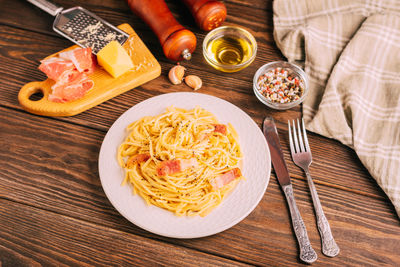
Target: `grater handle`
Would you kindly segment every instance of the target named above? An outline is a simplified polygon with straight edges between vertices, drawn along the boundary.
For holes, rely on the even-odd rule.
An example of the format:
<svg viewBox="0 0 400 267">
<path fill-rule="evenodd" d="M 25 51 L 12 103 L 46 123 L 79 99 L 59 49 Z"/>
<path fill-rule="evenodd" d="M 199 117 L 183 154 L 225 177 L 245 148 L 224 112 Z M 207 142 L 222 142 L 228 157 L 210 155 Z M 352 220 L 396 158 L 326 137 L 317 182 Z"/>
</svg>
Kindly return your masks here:
<svg viewBox="0 0 400 267">
<path fill-rule="evenodd" d="M 55 16 L 59 14 L 63 9 L 63 7 L 57 5 L 49 1 L 45 0 L 26 0 L 29 2 L 45 11 L 53 16 Z"/>
</svg>

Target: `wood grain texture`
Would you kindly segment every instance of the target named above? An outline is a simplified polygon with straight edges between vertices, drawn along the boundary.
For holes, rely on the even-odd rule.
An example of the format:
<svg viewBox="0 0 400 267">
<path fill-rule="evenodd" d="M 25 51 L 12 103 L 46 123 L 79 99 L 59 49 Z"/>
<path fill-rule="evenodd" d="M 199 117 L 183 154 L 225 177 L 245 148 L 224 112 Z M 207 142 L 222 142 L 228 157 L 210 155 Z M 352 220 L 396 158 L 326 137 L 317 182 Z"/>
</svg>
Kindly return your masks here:
<svg viewBox="0 0 400 267">
<path fill-rule="evenodd" d="M 100 146 L 107 130 L 118 117 L 130 107 L 150 97 L 170 92 L 192 91 L 185 85 L 172 86 L 167 79 L 167 71 L 174 65 L 165 58 L 157 38 L 143 22 L 131 12 L 125 1 L 76 1 L 56 0 L 57 4 L 67 7 L 81 5 L 114 24 L 129 22 L 163 67 L 161 77 L 110 100 L 79 115 L 69 118 L 42 117 L 23 112 L 17 101 L 17 93 L 21 86 L 29 81 L 46 79 L 37 68 L 39 60 L 70 45 L 69 41 L 63 39 L 51 30 L 53 18 L 25 1 L 0 0 L 0 228 L 0 266 L 76 265 L 127 265 L 240 266 L 246 264 L 258 266 L 285 266 L 302 265 L 298 259 L 298 247 L 292 230 L 288 209 L 284 197 L 273 173 L 266 194 L 253 212 L 239 224 L 219 234 L 205 238 L 184 240 L 165 238 L 142 230 L 125 219 L 112 207 L 101 188 L 97 168 Z M 358 160 L 355 152 L 335 141 L 310 133 L 309 139 L 314 161 L 310 169 L 325 212 L 341 252 L 335 259 L 322 256 L 320 241 L 307 184 L 304 174 L 291 160 L 288 149 L 287 120 L 301 117 L 300 107 L 285 111 L 274 111 L 263 106 L 252 93 L 252 78 L 257 68 L 269 61 L 284 59 L 273 42 L 272 1 L 260 1 L 231 0 L 225 1 L 228 11 L 226 24 L 242 25 L 253 33 L 259 45 L 259 50 L 255 61 L 247 68 L 234 74 L 221 73 L 207 65 L 201 54 L 201 43 L 206 33 L 198 30 L 188 10 L 178 1 L 166 1 L 169 7 L 179 22 L 197 35 L 198 45 L 191 61 L 183 63 L 189 74 L 199 75 L 205 83 L 199 92 L 219 97 L 232 103 L 248 113 L 259 126 L 266 115 L 273 116 L 276 121 L 288 167 L 293 179 L 294 194 L 306 225 L 312 244 L 319 256 L 315 266 L 400 266 L 400 224 L 393 207 L 385 195 Z"/>
<path fill-rule="evenodd" d="M 31 265 L 95 266 L 126 266 L 130 265 L 141 266 L 176 266 L 180 265 L 191 266 L 245 266 L 247 265 L 190 249 L 184 248 L 158 241 L 151 240 L 132 234 L 82 221 L 50 212 L 43 213 L 42 210 L 10 201 L 0 199 L 0 215 L 2 219 L 0 223 L 1 228 L 0 237 L 1 243 L 9 248 L 3 250 L 0 245 L 0 261 L 8 265 L 9 255 L 16 259 L 11 262 L 14 266 Z"/>
<path fill-rule="evenodd" d="M 39 117 L 33 115 L 23 116 L 24 112 L 16 112 L 8 114 L 6 109 L 0 107 L 0 117 L 8 119 L 0 124 L 3 130 L 0 140 L 0 155 L 8 155 L 0 158 L 0 163 L 7 170 L 0 179 L 0 195 L 9 200 L 42 209 L 46 212 L 51 212 L 149 238 L 166 242 L 250 264 L 266 264 L 278 261 L 288 265 L 297 261 L 297 249 L 285 200 L 273 174 L 266 194 L 254 212 L 235 227 L 213 237 L 190 240 L 177 240 L 156 236 L 136 227 L 121 217 L 109 203 L 102 190 L 97 171 L 97 161 L 100 145 L 105 133 L 78 125 L 66 125 L 61 121 Z M 371 239 L 376 244 L 392 244 L 389 246 L 380 246 L 381 261 L 389 264 L 396 262 L 396 251 L 400 243 L 400 232 L 398 221 L 385 201 L 376 199 L 371 203 L 370 197 L 322 185 L 316 185 L 320 198 L 336 239 L 342 249 L 341 257 L 335 258 L 336 264 L 345 264 L 353 253 L 367 251 L 372 254 L 378 252 L 370 245 Z M 316 250 L 320 252 L 320 243 L 306 180 L 294 180 L 295 197 L 308 229 L 311 241 Z M 321 257 L 319 264 L 332 264 L 332 259 Z M 357 264 L 366 263 L 361 259 L 352 259 L 352 263 Z M 11 144 L 4 136 L 8 136 L 14 140 Z M 353 248 L 355 241 L 358 247 Z M 232 246 L 226 247 L 227 242 Z M 31 144 L 27 149 L 26 144 Z"/>
<path fill-rule="evenodd" d="M 32 33 L 27 37 L 22 30 L 0 25 L 0 49 L 0 58 L 5 64 L 0 65 L 0 75 L 7 75 L 8 79 L 1 81 L 3 92 L 0 96 L 0 101 L 2 105 L 18 109 L 22 109 L 19 105 L 17 99 L 17 93 L 19 89 L 28 79 L 37 80 L 45 79 L 44 75 L 37 69 L 39 60 L 46 56 L 44 51 L 60 47 L 65 44 L 62 39 L 50 38 L 51 42 L 39 45 L 40 41 L 47 36 L 39 33 Z M 316 176 L 316 183 L 324 183 L 352 191 L 386 199 L 384 193 L 377 187 L 376 183 L 362 166 L 351 149 L 339 145 L 339 143 L 316 135 L 310 134 L 314 138 L 310 138 L 310 144 L 314 157 L 314 161 L 311 169 L 312 173 L 321 173 L 321 180 Z M 204 85 L 200 92 L 220 97 L 236 105 L 247 113 L 260 125 L 265 115 L 273 115 L 278 122 L 277 126 L 282 135 L 281 141 L 286 153 L 286 159 L 290 161 L 288 146 L 287 120 L 299 117 L 299 108 L 283 112 L 265 108 L 254 96 L 251 87 L 251 83 L 238 79 L 234 76 L 225 74 L 228 77 L 218 78 L 218 73 L 211 73 L 207 70 L 194 70 L 188 65 L 188 72 L 203 77 Z M 60 120 L 86 125 L 100 130 L 106 131 L 117 118 L 127 109 L 143 100 L 156 95 L 169 92 L 192 91 L 184 84 L 173 86 L 168 82 L 167 73 L 172 64 L 164 63 L 161 77 L 112 99 L 81 114 L 70 118 L 64 118 Z M 303 172 L 295 166 L 293 174 L 295 178 L 304 179 Z M 38 59 L 32 59 L 30 54 L 39 54 Z M 326 151 L 333 151 L 327 155 Z M 57 41 L 63 41 L 59 45 Z M 346 183 L 341 182 L 344 178 Z"/>
</svg>

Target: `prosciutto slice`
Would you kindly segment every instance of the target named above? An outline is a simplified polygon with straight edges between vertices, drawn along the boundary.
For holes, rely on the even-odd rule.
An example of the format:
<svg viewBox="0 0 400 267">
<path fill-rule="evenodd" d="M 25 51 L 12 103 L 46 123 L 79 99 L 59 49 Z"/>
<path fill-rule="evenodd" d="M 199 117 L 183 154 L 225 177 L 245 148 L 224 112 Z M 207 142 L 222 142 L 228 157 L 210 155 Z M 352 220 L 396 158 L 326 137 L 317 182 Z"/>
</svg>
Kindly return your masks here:
<svg viewBox="0 0 400 267">
<path fill-rule="evenodd" d="M 69 51 L 59 53 L 59 57 L 54 57 L 41 61 L 39 69 L 45 73 L 48 77 L 56 82 L 52 87 L 52 91 L 49 96 L 49 100 L 55 102 L 62 103 L 80 99 L 94 86 L 94 82 L 86 75 L 95 72 L 96 61 L 91 49 L 92 48 L 77 48 Z"/>
<path fill-rule="evenodd" d="M 57 81 L 61 74 L 68 70 L 73 70 L 75 67 L 72 61 L 59 58 L 55 57 L 47 59 L 43 60 L 42 60 L 38 70 L 40 70 L 46 74 L 48 78 Z"/>
<path fill-rule="evenodd" d="M 76 69 L 80 72 L 84 72 L 88 74 L 90 74 L 94 72 L 96 64 L 95 56 L 92 53 L 92 49 L 90 48 L 77 48 L 75 49 L 59 53 L 59 57 L 62 59 L 67 60 L 72 62 Z"/>
<path fill-rule="evenodd" d="M 52 92 L 49 96 L 49 100 L 55 102 L 62 103 L 79 99 L 83 97 L 86 93 L 88 91 L 94 86 L 94 82 L 90 79 L 89 79 L 85 73 L 80 73 L 75 69 L 73 70 L 68 70 L 63 73 L 59 78 L 57 82 L 52 86 Z"/>
</svg>

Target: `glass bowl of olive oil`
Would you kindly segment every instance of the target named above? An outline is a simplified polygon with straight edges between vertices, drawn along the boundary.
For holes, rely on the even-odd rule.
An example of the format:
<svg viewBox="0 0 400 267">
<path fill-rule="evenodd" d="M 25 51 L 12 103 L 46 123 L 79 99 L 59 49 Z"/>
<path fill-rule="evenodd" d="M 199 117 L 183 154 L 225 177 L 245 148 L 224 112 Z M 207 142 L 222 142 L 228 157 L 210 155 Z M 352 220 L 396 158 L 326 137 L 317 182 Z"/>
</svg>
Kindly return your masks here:
<svg viewBox="0 0 400 267">
<path fill-rule="evenodd" d="M 242 28 L 233 26 L 222 26 L 210 31 L 206 36 L 203 42 L 203 54 L 206 61 L 213 67 L 218 70 L 225 72 L 236 72 L 246 67 L 252 63 L 255 58 L 257 50 L 257 44 L 255 38 L 246 30 Z"/>
</svg>

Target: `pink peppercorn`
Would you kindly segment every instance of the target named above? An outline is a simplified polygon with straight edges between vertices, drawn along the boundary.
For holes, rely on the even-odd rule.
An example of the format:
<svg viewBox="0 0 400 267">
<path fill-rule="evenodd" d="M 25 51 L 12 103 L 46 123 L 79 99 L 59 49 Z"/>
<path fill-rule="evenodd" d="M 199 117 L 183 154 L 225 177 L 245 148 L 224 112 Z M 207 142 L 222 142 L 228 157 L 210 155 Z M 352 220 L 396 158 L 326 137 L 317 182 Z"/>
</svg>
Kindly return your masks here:
<svg viewBox="0 0 400 267">
<path fill-rule="evenodd" d="M 295 101 L 299 99 L 304 93 L 304 84 L 303 80 L 298 78 L 294 76 L 293 72 L 289 69 L 283 68 L 277 68 L 268 71 L 262 75 L 258 79 L 258 89 L 262 95 L 272 102 L 281 103 L 287 103 Z"/>
</svg>

